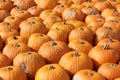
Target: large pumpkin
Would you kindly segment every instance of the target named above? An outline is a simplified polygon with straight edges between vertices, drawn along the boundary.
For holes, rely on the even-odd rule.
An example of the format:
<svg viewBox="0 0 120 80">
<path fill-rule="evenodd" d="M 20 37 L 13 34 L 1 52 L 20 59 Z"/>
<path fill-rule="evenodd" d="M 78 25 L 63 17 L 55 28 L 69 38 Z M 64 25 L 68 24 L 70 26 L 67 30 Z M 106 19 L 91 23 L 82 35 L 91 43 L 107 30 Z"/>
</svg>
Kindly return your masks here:
<svg viewBox="0 0 120 80">
<path fill-rule="evenodd" d="M 43 58 L 45 58 L 47 63 L 55 63 L 59 62 L 60 59 L 65 53 L 70 51 L 70 48 L 67 46 L 68 45 L 61 41 L 50 41 L 45 43 L 39 48 L 38 54 L 39 53 Z"/>
<path fill-rule="evenodd" d="M 70 78 L 66 71 L 59 65 L 57 64 L 48 64 L 44 66 L 38 70 L 35 76 L 35 80 L 70 80 Z"/>
<path fill-rule="evenodd" d="M 59 62 L 60 65 L 72 76 L 77 72 L 80 70 L 85 69 L 93 69 L 93 63 L 91 58 L 87 56 L 87 54 L 80 52 L 74 51 L 70 51 L 72 52 L 65 53 L 61 58 Z"/>
<path fill-rule="evenodd" d="M 28 79 L 31 80 L 33 80 L 38 69 L 45 65 L 46 64 L 44 59 L 36 52 L 24 52 L 19 54 L 14 58 L 13 63 L 14 64 L 12 65 L 17 66 L 21 68 L 25 71 L 26 74 Z"/>
</svg>

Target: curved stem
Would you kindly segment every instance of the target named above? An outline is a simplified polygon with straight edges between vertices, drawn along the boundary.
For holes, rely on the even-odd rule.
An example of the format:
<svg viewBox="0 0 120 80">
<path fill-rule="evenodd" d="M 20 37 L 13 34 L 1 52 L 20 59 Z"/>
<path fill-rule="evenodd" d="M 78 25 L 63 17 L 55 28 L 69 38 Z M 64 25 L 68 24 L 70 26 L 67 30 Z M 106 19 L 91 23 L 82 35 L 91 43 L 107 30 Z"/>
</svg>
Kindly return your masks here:
<svg viewBox="0 0 120 80">
<path fill-rule="evenodd" d="M 57 44 L 56 42 L 53 42 L 49 45 L 54 46 L 58 45 Z"/>
<path fill-rule="evenodd" d="M 117 64 L 110 64 L 110 67 L 114 68 L 117 67 Z"/>
<path fill-rule="evenodd" d="M 54 70 L 56 68 L 52 65 L 50 65 L 49 68 L 49 70 Z"/>
<path fill-rule="evenodd" d="M 7 68 L 8 71 L 12 71 L 14 69 L 10 67 Z"/>
<path fill-rule="evenodd" d="M 105 44 L 103 48 L 104 50 L 108 50 L 109 49 L 109 45 L 107 44 Z"/>
<path fill-rule="evenodd" d="M 14 43 L 14 47 L 18 48 L 19 46 L 20 48 L 20 45 L 16 43 L 15 45 Z"/>
<path fill-rule="evenodd" d="M 75 56 L 73 57 L 79 57 L 80 55 L 76 50 L 73 55 Z"/>
<path fill-rule="evenodd" d="M 94 74 L 92 72 L 88 72 L 88 76 L 93 76 Z"/>
</svg>

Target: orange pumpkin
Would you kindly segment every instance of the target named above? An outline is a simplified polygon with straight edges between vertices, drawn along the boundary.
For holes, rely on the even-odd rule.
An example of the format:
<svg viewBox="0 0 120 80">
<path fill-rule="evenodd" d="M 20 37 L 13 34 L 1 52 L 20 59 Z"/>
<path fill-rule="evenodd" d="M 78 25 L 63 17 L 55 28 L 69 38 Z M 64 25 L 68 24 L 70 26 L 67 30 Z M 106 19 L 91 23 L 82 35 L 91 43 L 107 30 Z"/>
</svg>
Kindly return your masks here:
<svg viewBox="0 0 120 80">
<path fill-rule="evenodd" d="M 115 78 L 115 80 L 120 80 L 120 78 Z"/>
<path fill-rule="evenodd" d="M 112 4 L 112 6 L 117 6 L 115 5 L 120 4 L 120 0 L 106 0 Z"/>
<path fill-rule="evenodd" d="M 76 39 L 78 40 L 74 40 L 70 42 L 69 42 L 68 46 L 72 49 L 70 50 L 75 50 L 79 52 L 82 52 L 88 54 L 90 50 L 91 50 L 93 46 L 88 42 L 84 40 L 80 39 Z"/>
<path fill-rule="evenodd" d="M 0 22 L 4 21 L 5 18 L 10 15 L 9 11 L 5 10 L 0 10 Z"/>
<path fill-rule="evenodd" d="M 39 33 L 35 33 L 31 35 L 28 41 L 28 44 L 27 44 L 32 50 L 36 51 L 40 50 L 39 49 L 42 45 L 43 44 L 47 42 L 52 40 L 50 37 L 44 34 Z"/>
<path fill-rule="evenodd" d="M 27 76 L 27 79 L 32 80 L 33 80 L 38 69 L 45 65 L 46 64 L 44 59 L 36 52 L 24 52 L 19 54 L 14 58 L 13 63 L 14 64 L 12 65 L 17 66 L 23 69 L 25 72 Z"/>
<path fill-rule="evenodd" d="M 106 19 L 106 21 L 109 20 L 120 20 L 120 15 L 118 14 L 114 14 L 116 15 L 113 15 L 106 17 L 105 21 Z"/>
<path fill-rule="evenodd" d="M 102 65 L 101 65 L 99 69 L 98 68 L 98 73 L 99 73 L 103 76 L 108 80 L 114 80 L 116 78 L 120 77 L 120 65 L 119 65 L 112 63 L 106 63 Z"/>
<path fill-rule="evenodd" d="M 0 78 L 3 80 L 27 80 L 27 78 L 25 72 L 20 68 L 16 66 L 8 66 L 0 68 Z"/>
<path fill-rule="evenodd" d="M 76 73 L 73 77 L 72 80 L 78 80 L 76 79 L 81 80 L 106 80 L 106 78 L 101 75 L 97 72 L 93 70 L 87 69 L 83 69 L 85 70 L 81 70 Z"/>
<path fill-rule="evenodd" d="M 38 54 L 39 53 L 44 59 L 45 57 L 46 62 L 49 63 L 55 63 L 59 62 L 60 59 L 65 53 L 70 51 L 70 48 L 67 46 L 68 45 L 61 41 L 49 41 L 45 43 L 39 48 Z"/>
<path fill-rule="evenodd" d="M 9 57 L 11 61 L 15 58 L 15 55 L 16 57 L 19 53 L 24 52 L 30 51 L 30 48 L 24 43 L 16 43 L 12 44 L 7 44 L 3 49 L 3 55 L 4 53 L 7 57 L 8 55 L 8 59 Z"/>
<path fill-rule="evenodd" d="M 114 49 L 108 46 L 110 45 L 106 44 L 103 44 L 105 45 L 99 45 L 94 47 L 90 50 L 88 56 L 89 54 L 89 58 L 90 56 L 93 60 L 95 67 L 95 69 L 98 69 L 102 64 L 107 63 L 118 63 L 120 56 L 119 57 L 119 52 L 118 52 Z"/>
<path fill-rule="evenodd" d="M 87 56 L 88 55 L 81 52 L 73 51 L 70 52 L 66 53 L 61 57 L 61 58 L 59 62 L 60 65 L 72 76 L 77 72 L 80 70 L 85 69 L 93 69 L 93 63 L 91 58 Z"/>
<path fill-rule="evenodd" d="M 70 80 L 70 78 L 66 71 L 58 64 L 48 64 L 44 66 L 38 70 L 35 76 L 35 80 Z"/>
</svg>

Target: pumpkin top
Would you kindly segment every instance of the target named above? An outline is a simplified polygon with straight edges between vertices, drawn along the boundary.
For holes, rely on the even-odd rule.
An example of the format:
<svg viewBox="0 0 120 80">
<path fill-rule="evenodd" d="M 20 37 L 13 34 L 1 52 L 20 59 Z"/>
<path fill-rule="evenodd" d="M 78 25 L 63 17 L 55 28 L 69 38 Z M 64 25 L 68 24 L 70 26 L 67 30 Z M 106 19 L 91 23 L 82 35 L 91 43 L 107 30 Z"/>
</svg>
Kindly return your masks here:
<svg viewBox="0 0 120 80">
<path fill-rule="evenodd" d="M 56 42 L 53 42 L 49 45 L 54 46 L 58 45 L 57 44 Z"/>
<path fill-rule="evenodd" d="M 14 45 L 15 48 L 17 48 L 21 46 L 17 43 L 15 44 Z"/>
<path fill-rule="evenodd" d="M 113 68 L 116 68 L 117 66 L 117 64 L 110 64 L 109 66 Z"/>
<path fill-rule="evenodd" d="M 19 38 L 16 36 L 11 37 L 15 40 L 17 40 Z"/>
<path fill-rule="evenodd" d="M 88 76 L 93 76 L 94 74 L 92 72 L 88 72 Z"/>
<path fill-rule="evenodd" d="M 74 52 L 73 56 L 74 54 L 74 57 L 79 57 L 81 55 L 77 52 Z"/>
<path fill-rule="evenodd" d="M 109 49 L 109 45 L 107 44 L 105 44 L 103 48 L 104 50 L 108 50 Z"/>
<path fill-rule="evenodd" d="M 12 71 L 14 69 L 10 67 L 7 68 L 8 71 Z"/>
<path fill-rule="evenodd" d="M 50 65 L 49 68 L 49 70 L 54 70 L 56 68 L 52 65 Z"/>
</svg>

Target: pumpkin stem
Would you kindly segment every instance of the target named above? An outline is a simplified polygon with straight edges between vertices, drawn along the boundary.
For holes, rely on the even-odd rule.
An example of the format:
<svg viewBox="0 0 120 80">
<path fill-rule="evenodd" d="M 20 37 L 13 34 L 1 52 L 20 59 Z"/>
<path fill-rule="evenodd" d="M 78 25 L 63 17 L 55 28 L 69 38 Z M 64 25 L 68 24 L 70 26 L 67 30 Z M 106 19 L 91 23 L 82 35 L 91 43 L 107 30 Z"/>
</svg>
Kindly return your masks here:
<svg viewBox="0 0 120 80">
<path fill-rule="evenodd" d="M 49 68 L 49 70 L 54 70 L 56 68 L 52 65 L 50 65 Z"/>
<path fill-rule="evenodd" d="M 116 2 L 116 0 L 112 0 L 112 2 Z"/>
<path fill-rule="evenodd" d="M 12 32 L 12 29 L 10 28 L 9 27 L 8 32 Z"/>
<path fill-rule="evenodd" d="M 75 56 L 73 57 L 79 57 L 80 55 L 76 50 L 73 55 Z"/>
<path fill-rule="evenodd" d="M 7 25 L 10 25 L 10 23 L 8 22 L 4 23 Z"/>
<path fill-rule="evenodd" d="M 27 56 L 28 55 L 32 54 L 32 52 L 27 52 Z"/>
<path fill-rule="evenodd" d="M 88 2 L 92 2 L 92 0 L 88 0 Z"/>
<path fill-rule="evenodd" d="M 6 0 L 2 0 L 2 2 L 6 2 Z"/>
<path fill-rule="evenodd" d="M 54 46 L 58 45 L 57 44 L 56 42 L 53 42 L 49 45 Z"/>
<path fill-rule="evenodd" d="M 48 12 L 52 12 L 52 10 L 48 10 Z"/>
<path fill-rule="evenodd" d="M 63 7 L 65 6 L 61 4 L 62 9 Z"/>
<path fill-rule="evenodd" d="M 116 24 L 120 22 L 116 20 L 115 20 L 112 21 Z"/>
<path fill-rule="evenodd" d="M 43 34 L 39 34 L 40 38 L 41 37 L 45 36 Z"/>
<path fill-rule="evenodd" d="M 35 24 L 37 22 L 32 21 L 31 24 Z"/>
<path fill-rule="evenodd" d="M 112 28 L 110 27 L 106 27 L 106 29 L 112 30 Z"/>
<path fill-rule="evenodd" d="M 113 41 L 112 37 L 107 38 L 109 39 L 109 42 L 113 42 Z"/>
<path fill-rule="evenodd" d="M 16 18 L 12 16 L 11 19 L 15 19 Z"/>
<path fill-rule="evenodd" d="M 105 44 L 103 48 L 104 50 L 108 50 L 109 49 L 109 45 L 107 44 Z"/>
<path fill-rule="evenodd" d="M 83 30 L 85 29 L 81 27 L 80 29 L 79 27 L 79 30 Z"/>
<path fill-rule="evenodd" d="M 63 22 L 64 26 L 66 24 L 66 20 L 63 20 L 62 24 Z"/>
<path fill-rule="evenodd" d="M 78 42 L 81 44 L 85 44 L 85 42 L 83 41 Z"/>
<path fill-rule="evenodd" d="M 110 64 L 110 67 L 114 68 L 117 67 L 117 64 Z"/>
<path fill-rule="evenodd" d="M 55 27 L 56 30 L 61 30 L 57 27 Z"/>
<path fill-rule="evenodd" d="M 17 40 L 19 38 L 16 36 L 11 37 L 15 40 Z"/>
<path fill-rule="evenodd" d="M 92 72 L 88 72 L 88 76 L 93 76 L 94 74 Z"/>
<path fill-rule="evenodd" d="M 15 49 L 16 48 L 20 47 L 20 45 L 16 43 L 17 44 L 14 44 Z"/>
<path fill-rule="evenodd" d="M 81 4 L 80 0 L 77 4 L 80 5 L 81 5 Z"/>
<path fill-rule="evenodd" d="M 12 71 L 14 69 L 10 67 L 7 68 L 8 71 Z"/>
</svg>

